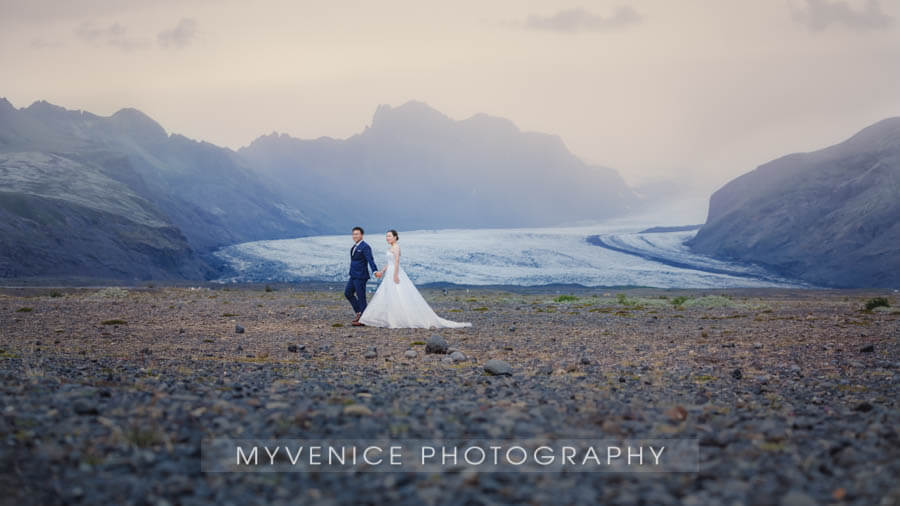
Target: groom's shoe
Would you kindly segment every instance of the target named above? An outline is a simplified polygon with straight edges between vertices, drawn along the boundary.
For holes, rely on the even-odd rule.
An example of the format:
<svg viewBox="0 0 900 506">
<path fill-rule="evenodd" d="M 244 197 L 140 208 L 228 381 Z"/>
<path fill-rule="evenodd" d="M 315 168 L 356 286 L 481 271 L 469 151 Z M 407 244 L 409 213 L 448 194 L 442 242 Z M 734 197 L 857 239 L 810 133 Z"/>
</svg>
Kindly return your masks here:
<svg viewBox="0 0 900 506">
<path fill-rule="evenodd" d="M 352 326 L 365 326 L 364 324 L 358 321 L 353 321 L 352 324 Z"/>
<path fill-rule="evenodd" d="M 361 316 L 362 313 L 360 312 L 355 314 L 357 315 L 353 321 L 354 322 L 358 322 L 360 320 Z"/>
</svg>

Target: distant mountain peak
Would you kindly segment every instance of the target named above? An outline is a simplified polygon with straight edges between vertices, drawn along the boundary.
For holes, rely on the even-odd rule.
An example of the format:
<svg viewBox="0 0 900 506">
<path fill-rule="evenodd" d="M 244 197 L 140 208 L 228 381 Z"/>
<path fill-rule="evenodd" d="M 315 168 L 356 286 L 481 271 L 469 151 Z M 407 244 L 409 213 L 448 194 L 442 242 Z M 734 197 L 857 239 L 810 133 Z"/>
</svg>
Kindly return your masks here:
<svg viewBox="0 0 900 506">
<path fill-rule="evenodd" d="M 399 106 L 393 107 L 388 104 L 381 104 L 377 107 L 372 119 L 372 128 L 409 126 L 416 127 L 445 124 L 452 122 L 449 117 L 425 103 L 420 101 L 411 100 Z"/>
<path fill-rule="evenodd" d="M 4 111 L 13 110 L 16 108 L 4 97 L 0 97 L 0 111 Z"/>
<path fill-rule="evenodd" d="M 861 130 L 846 141 L 847 144 L 856 148 L 866 150 L 878 150 L 893 146 L 897 146 L 900 141 L 900 117 L 890 117 L 877 122 Z"/>
<path fill-rule="evenodd" d="M 141 137 L 144 140 L 155 140 L 153 141 L 165 140 L 168 136 L 164 128 L 157 122 L 138 109 L 130 108 L 123 108 L 113 114 L 110 118 L 115 124 L 132 135 Z"/>
<path fill-rule="evenodd" d="M 51 103 L 45 100 L 37 100 L 27 107 L 23 111 L 42 117 L 62 117 L 71 112 L 77 112 L 75 111 L 71 111 L 63 107 Z"/>
<path fill-rule="evenodd" d="M 473 125 L 484 128 L 489 128 L 503 131 L 518 132 L 521 130 L 510 120 L 503 117 L 494 116 L 484 113 L 477 113 L 462 121 L 461 123 Z"/>
</svg>

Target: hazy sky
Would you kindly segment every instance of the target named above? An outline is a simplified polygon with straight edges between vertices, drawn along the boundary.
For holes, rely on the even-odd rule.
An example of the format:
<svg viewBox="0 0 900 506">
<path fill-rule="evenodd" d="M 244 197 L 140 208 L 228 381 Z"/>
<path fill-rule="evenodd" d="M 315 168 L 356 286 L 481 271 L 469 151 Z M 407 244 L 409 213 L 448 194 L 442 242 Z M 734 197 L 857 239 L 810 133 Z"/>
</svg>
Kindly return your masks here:
<svg viewBox="0 0 900 506">
<path fill-rule="evenodd" d="M 303 138 L 351 136 L 368 125 L 378 104 L 422 100 L 457 120 L 479 112 L 510 118 L 522 129 L 559 134 L 573 152 L 588 161 L 616 168 L 631 182 L 667 174 L 698 174 L 717 184 L 782 154 L 819 148 L 841 140 L 873 121 L 900 114 L 900 2 L 893 0 L 740 0 L 540 1 L 505 0 L 405 1 L 270 1 L 0 0 L 0 93 L 19 108 L 39 99 L 108 116 L 122 107 L 138 107 L 173 132 L 235 148 L 274 130 Z"/>
</svg>

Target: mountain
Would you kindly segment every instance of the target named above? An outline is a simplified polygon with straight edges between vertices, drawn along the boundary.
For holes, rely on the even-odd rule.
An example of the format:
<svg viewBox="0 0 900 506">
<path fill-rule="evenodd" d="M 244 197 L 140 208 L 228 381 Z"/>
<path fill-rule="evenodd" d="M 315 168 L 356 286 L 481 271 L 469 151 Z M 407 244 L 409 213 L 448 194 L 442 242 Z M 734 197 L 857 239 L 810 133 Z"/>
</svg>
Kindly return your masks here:
<svg viewBox="0 0 900 506">
<path fill-rule="evenodd" d="M 272 189 L 278 185 L 259 175 L 231 150 L 168 133 L 157 123 L 136 109 L 123 109 L 108 117 L 67 109 L 39 100 L 27 108 L 15 109 L 6 99 L 0 99 L 0 234 L 0 277 L 57 277 L 84 276 L 116 279 L 205 278 L 215 274 L 208 255 L 213 249 L 233 243 L 263 239 L 295 237 L 319 232 L 315 217 L 285 203 Z"/>
<path fill-rule="evenodd" d="M 846 141 L 819 151 L 793 154 L 777 159 L 731 181 L 711 196 L 707 222 L 688 244 L 694 251 L 723 258 L 757 263 L 772 268 L 785 275 L 828 287 L 900 287 L 900 118 L 890 118 L 865 128 Z"/>
<path fill-rule="evenodd" d="M 414 229 L 548 226 L 622 215 L 638 207 L 638 200 L 615 170 L 586 164 L 570 153 L 558 136 L 519 130 L 510 120 L 479 114 L 457 122 L 422 102 L 411 101 L 399 106 L 379 105 L 368 128 L 346 139 L 323 138 L 303 140 L 273 133 L 259 138 L 237 152 L 254 168 L 283 184 L 282 198 L 295 205 L 314 197 L 316 206 L 327 206 L 333 230 L 343 232 L 358 224 L 380 231 L 387 228 Z"/>
</svg>

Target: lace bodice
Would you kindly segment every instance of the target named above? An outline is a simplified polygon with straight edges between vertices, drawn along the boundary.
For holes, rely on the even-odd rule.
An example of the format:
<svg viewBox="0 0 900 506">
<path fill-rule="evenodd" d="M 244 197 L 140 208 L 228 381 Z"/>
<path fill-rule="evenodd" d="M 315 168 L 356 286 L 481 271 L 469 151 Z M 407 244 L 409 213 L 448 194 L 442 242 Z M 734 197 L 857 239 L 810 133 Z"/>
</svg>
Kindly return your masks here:
<svg viewBox="0 0 900 506">
<path fill-rule="evenodd" d="M 394 255 L 390 248 L 386 251 L 385 256 L 385 260 L 387 263 L 387 267 L 391 269 L 394 267 L 395 259 L 394 260 Z M 399 254 L 399 249 L 398 252 Z"/>
</svg>

